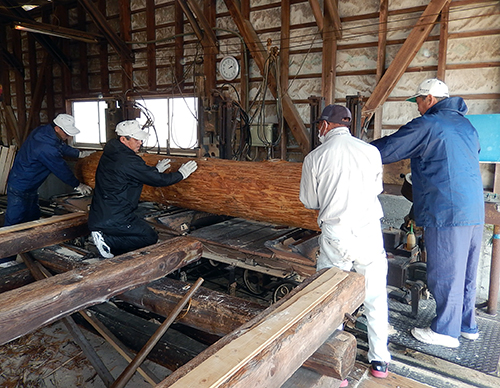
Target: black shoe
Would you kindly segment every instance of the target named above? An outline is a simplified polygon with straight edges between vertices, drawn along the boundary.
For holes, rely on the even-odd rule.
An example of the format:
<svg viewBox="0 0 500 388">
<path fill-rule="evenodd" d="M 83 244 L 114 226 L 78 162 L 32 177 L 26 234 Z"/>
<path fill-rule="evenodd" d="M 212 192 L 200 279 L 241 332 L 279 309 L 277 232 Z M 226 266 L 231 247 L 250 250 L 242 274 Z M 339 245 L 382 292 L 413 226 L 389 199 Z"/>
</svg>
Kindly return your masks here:
<svg viewBox="0 0 500 388">
<path fill-rule="evenodd" d="M 379 361 L 372 361 L 371 363 L 370 372 L 374 377 L 379 378 L 386 378 L 388 375 L 388 368 L 389 364 L 387 362 Z"/>
</svg>

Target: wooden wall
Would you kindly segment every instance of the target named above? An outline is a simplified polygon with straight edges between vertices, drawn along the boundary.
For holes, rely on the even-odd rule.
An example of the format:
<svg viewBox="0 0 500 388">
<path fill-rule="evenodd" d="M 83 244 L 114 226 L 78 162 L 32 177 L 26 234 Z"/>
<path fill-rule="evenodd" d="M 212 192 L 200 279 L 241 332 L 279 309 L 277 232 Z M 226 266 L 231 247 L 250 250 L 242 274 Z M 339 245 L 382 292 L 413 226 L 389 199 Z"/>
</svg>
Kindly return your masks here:
<svg viewBox="0 0 500 388">
<path fill-rule="evenodd" d="M 121 99 L 151 96 L 196 95 L 203 99 L 206 126 L 213 125 L 211 91 L 223 89 L 237 100 L 236 90 L 243 107 L 251 105 L 263 80 L 257 61 L 242 48 L 243 33 L 228 8 L 235 0 L 182 0 L 186 4 L 196 3 L 216 36 L 218 48 L 206 37 L 200 42 L 178 1 L 166 0 L 97 1 L 93 3 L 105 17 L 108 25 L 133 52 L 134 62 L 127 60 L 109 43 L 87 43 L 51 37 L 52 42 L 70 59 L 70 67 L 65 66 L 46 51 L 30 33 L 13 30 L 9 24 L 0 25 L 0 47 L 20 64 L 17 68 L 2 57 L 0 78 L 4 91 L 0 125 L 4 144 L 15 143 L 14 136 L 6 131 L 7 107 L 12 107 L 22 139 L 28 131 L 40 123 L 47 123 L 58 113 L 66 110 L 68 99 L 95 98 L 99 95 Z M 309 97 L 326 95 L 326 102 L 345 103 L 346 96 L 359 94 L 365 101 L 371 95 L 383 73 L 390 65 L 421 14 L 433 0 L 338 0 L 338 12 L 342 28 L 341 37 L 336 37 L 335 23 L 328 18 L 320 19 L 326 27 L 321 34 L 311 5 L 323 5 L 316 0 L 241 0 L 241 15 L 249 20 L 264 48 L 263 57 L 268 58 L 266 45 L 279 48 L 279 55 L 275 59 L 281 79 L 281 91 L 288 94 L 307 135 L 309 124 Z M 491 0 L 453 0 L 435 26 L 401 77 L 383 105 L 383 115 L 377 115 L 376 126 L 381 135 L 389 133 L 419 114 L 415 105 L 404 101 L 424 78 L 440 76 L 448 84 L 451 94 L 464 96 L 472 114 L 500 113 L 500 2 Z M 55 1 L 50 5 L 30 12 L 36 21 L 102 34 L 94 21 L 79 2 Z M 236 56 L 242 66 L 240 77 L 226 84 L 217 71 L 218 61 L 227 54 Z M 301 161 L 305 153 L 296 140 L 296 132 L 288 131 L 286 139 L 288 161 Z M 267 92 L 266 122 L 278 121 L 275 99 Z"/>
</svg>

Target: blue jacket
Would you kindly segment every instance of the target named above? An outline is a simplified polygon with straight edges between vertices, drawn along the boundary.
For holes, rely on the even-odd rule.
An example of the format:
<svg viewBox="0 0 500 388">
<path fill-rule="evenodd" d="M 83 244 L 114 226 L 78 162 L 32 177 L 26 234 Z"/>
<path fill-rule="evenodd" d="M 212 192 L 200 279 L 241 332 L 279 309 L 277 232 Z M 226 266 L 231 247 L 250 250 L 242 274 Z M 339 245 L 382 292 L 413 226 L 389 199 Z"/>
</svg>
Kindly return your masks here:
<svg viewBox="0 0 500 388">
<path fill-rule="evenodd" d="M 89 229 L 111 233 L 117 228 L 130 224 L 138 217 L 133 213 L 137 210 L 140 197 L 144 184 L 156 187 L 167 186 L 181 181 L 183 177 L 180 172 L 166 173 L 161 173 L 153 166 L 148 166 L 140 156 L 117 139 L 112 139 L 106 143 L 96 171 L 96 182 L 88 221 Z"/>
<path fill-rule="evenodd" d="M 396 133 L 371 142 L 381 152 L 383 165 L 409 158 L 411 159 L 412 184 L 415 219 L 417 225 L 427 227 L 445 227 L 484 224 L 484 203 L 483 188 L 479 165 L 479 154 L 480 148 L 478 135 L 476 130 L 464 115 L 467 111 L 467 107 L 462 97 L 450 97 L 439 102 L 427 110 L 425 114 L 403 126 Z"/>
<path fill-rule="evenodd" d="M 38 127 L 33 130 L 21 147 L 17 154 L 8 179 L 8 185 L 14 189 L 25 192 L 36 192 L 41 185 L 51 172 L 64 182 L 72 187 L 77 187 L 80 183 L 71 170 L 63 158 L 64 157 L 78 158 L 79 154 L 79 150 L 69 146 L 57 136 L 56 132 L 51 124 L 47 124 Z"/>
</svg>

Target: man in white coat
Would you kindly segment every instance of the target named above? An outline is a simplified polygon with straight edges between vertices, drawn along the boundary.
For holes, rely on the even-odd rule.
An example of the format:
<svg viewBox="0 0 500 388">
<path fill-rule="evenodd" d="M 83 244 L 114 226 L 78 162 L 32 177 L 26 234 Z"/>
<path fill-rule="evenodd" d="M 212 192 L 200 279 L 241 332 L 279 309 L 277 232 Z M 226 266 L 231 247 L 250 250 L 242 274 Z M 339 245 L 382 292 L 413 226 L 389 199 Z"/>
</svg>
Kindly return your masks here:
<svg viewBox="0 0 500 388">
<path fill-rule="evenodd" d="M 351 122 L 351 112 L 346 107 L 339 105 L 327 105 L 318 120 L 320 145 L 307 155 L 303 163 L 300 191 L 300 199 L 307 209 L 319 209 L 318 223 L 322 231 L 319 241 L 320 251 L 317 261 L 317 271 L 334 266 L 347 271 L 353 268 L 359 273 L 365 276 L 365 295 L 364 306 L 367 319 L 369 347 L 368 358 L 371 374 L 379 378 L 387 378 L 390 355 L 387 346 L 388 331 L 387 278 L 387 262 L 380 221 L 383 213 L 378 197 L 382 190 L 382 165 L 380 153 L 374 146 L 352 136 L 349 129 Z"/>
</svg>

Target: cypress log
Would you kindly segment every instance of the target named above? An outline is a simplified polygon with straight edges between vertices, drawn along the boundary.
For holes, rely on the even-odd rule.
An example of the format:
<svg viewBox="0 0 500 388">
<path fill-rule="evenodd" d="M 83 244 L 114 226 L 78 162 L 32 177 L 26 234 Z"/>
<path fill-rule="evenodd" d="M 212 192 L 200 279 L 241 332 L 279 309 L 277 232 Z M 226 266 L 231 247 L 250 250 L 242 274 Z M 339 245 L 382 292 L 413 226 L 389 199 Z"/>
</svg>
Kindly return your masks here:
<svg viewBox="0 0 500 388">
<path fill-rule="evenodd" d="M 280 161 L 247 162 L 217 159 L 204 158 L 196 159 L 199 168 L 187 179 L 177 184 L 161 188 L 157 188 L 145 185 L 140 200 L 151 201 L 216 214 L 242 218 L 246 219 L 314 230 L 319 230 L 316 211 L 306 209 L 299 199 L 302 163 Z M 79 160 L 76 166 L 76 174 L 79 179 L 90 186 L 95 188 L 95 174 L 102 152 L 95 152 L 87 157 Z M 168 156 L 171 160 L 171 168 L 165 172 L 174 172 L 190 158 Z M 160 160 L 166 157 L 162 155 L 143 154 L 142 157 L 148 165 L 154 166 Z"/>
</svg>

